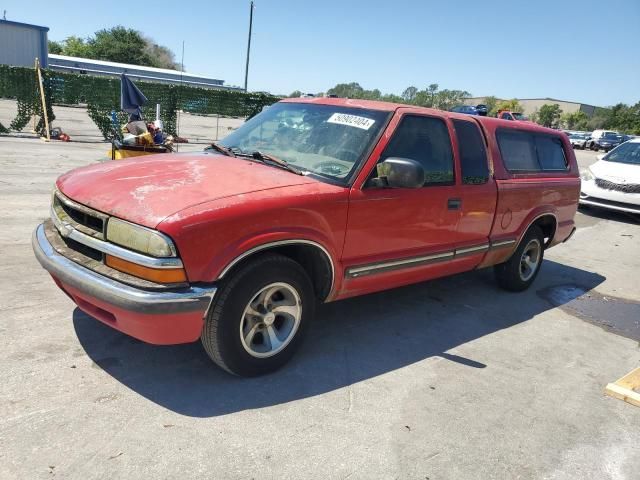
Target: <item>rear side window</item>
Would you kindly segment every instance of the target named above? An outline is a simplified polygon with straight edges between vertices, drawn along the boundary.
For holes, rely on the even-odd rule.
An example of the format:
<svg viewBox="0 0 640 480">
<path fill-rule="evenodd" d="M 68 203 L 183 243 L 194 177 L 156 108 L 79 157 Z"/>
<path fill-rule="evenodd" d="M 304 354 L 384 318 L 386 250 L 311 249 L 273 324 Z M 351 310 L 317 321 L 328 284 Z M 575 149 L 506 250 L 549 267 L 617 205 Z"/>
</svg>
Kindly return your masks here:
<svg viewBox="0 0 640 480">
<path fill-rule="evenodd" d="M 562 142 L 559 138 L 549 135 L 510 130 L 499 130 L 496 134 L 501 154 L 506 168 L 512 172 L 566 171 L 568 165 Z"/>
<path fill-rule="evenodd" d="M 512 130 L 498 131 L 497 136 L 501 155 L 507 169 L 514 172 L 521 171 L 540 171 L 540 166 L 538 162 L 532 135 L 528 133 Z"/>
<path fill-rule="evenodd" d="M 557 170 L 566 170 L 567 164 L 561 140 L 555 137 L 543 135 L 535 135 L 535 140 L 538 157 L 542 170 L 546 171 Z"/>
<path fill-rule="evenodd" d="M 442 119 L 432 117 L 408 115 L 404 118 L 394 134 L 381 157 L 381 160 L 392 157 L 396 157 L 412 159 L 422 164 L 426 175 L 425 185 L 450 184 L 454 182 L 453 158 L 450 138 L 446 124 Z"/>
<path fill-rule="evenodd" d="M 478 127 L 475 123 L 459 120 L 453 120 L 457 138 L 462 172 L 462 184 L 483 184 L 487 182 L 489 177 L 489 171 L 485 146 L 483 139 Z"/>
</svg>

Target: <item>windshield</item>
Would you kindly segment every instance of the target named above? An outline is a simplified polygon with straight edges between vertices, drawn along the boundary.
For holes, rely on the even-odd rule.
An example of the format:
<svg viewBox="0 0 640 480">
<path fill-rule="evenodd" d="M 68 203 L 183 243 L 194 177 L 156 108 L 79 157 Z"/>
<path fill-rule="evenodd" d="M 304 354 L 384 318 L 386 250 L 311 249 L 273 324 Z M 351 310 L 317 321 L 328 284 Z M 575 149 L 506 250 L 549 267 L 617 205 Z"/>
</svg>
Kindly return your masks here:
<svg viewBox="0 0 640 480">
<path fill-rule="evenodd" d="M 527 118 L 524 114 L 520 113 L 512 112 L 513 117 L 517 120 L 527 120 Z"/>
<path fill-rule="evenodd" d="M 237 152 L 249 154 L 256 151 L 275 156 L 293 165 L 304 172 L 344 181 L 348 178 L 362 160 L 386 123 L 390 112 L 336 106 L 302 103 L 276 103 L 248 121 L 235 131 L 217 143 Z"/>
<path fill-rule="evenodd" d="M 627 142 L 622 144 L 613 150 L 602 159 L 607 161 L 620 163 L 640 165 L 640 142 Z"/>
</svg>

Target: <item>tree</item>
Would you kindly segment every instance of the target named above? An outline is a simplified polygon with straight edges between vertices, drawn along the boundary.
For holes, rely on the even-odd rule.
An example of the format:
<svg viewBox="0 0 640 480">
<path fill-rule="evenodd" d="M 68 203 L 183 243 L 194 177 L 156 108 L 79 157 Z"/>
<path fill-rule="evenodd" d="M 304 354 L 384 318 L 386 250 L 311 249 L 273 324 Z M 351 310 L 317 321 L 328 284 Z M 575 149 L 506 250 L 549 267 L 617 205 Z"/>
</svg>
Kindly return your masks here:
<svg viewBox="0 0 640 480">
<path fill-rule="evenodd" d="M 94 36 L 86 39 L 74 36 L 67 37 L 63 42 L 50 41 L 49 46 L 50 52 L 71 56 L 118 62 L 146 66 L 175 69 L 179 69 L 180 65 L 176 65 L 174 53 L 166 47 L 157 44 L 150 38 L 143 36 L 140 32 L 120 26 L 109 29 L 98 30 Z"/>
<path fill-rule="evenodd" d="M 298 98 L 302 96 L 302 92 L 298 90 L 294 90 L 289 96 L 289 98 Z"/>
<path fill-rule="evenodd" d="M 100 60 L 104 60 L 137 65 L 155 66 L 160 66 L 158 62 L 146 51 L 146 44 L 145 40 L 140 33 L 132 29 L 127 29 L 121 26 L 117 26 L 110 29 L 106 29 L 100 30 L 95 33 L 95 37 L 88 41 L 94 58 Z"/>
<path fill-rule="evenodd" d="M 69 36 L 63 43 L 64 46 L 63 51 L 64 56 L 65 55 L 86 58 L 95 58 L 91 52 L 91 48 L 85 40 L 79 37 L 73 36 Z"/>
<path fill-rule="evenodd" d="M 456 90 L 451 90 L 445 89 L 438 92 L 434 94 L 433 108 L 435 108 L 447 111 L 452 109 L 454 107 L 463 103 L 465 99 L 469 97 L 470 93 L 466 91 Z"/>
<path fill-rule="evenodd" d="M 168 68 L 177 70 L 181 70 L 182 66 L 176 62 L 174 53 L 168 48 L 157 44 L 149 37 L 143 36 L 146 45 L 144 48 L 145 52 L 162 68 Z"/>
<path fill-rule="evenodd" d="M 570 130 L 587 130 L 587 123 L 589 119 L 585 112 L 579 110 L 575 112 L 571 113 L 565 113 L 561 115 L 560 119 L 560 123 L 566 128 Z"/>
<path fill-rule="evenodd" d="M 503 100 L 496 103 L 494 107 L 489 113 L 490 116 L 497 116 L 498 111 L 504 110 L 514 112 L 522 112 L 523 110 L 522 106 L 519 103 L 517 99 L 512 99 L 510 100 Z"/>
<path fill-rule="evenodd" d="M 484 102 L 487 108 L 487 114 L 489 115 L 495 108 L 498 102 L 498 99 L 494 96 L 487 96 L 489 97 L 485 97 Z"/>
<path fill-rule="evenodd" d="M 427 88 L 426 91 L 430 98 L 430 105 L 433 106 L 435 105 L 435 100 L 436 94 L 439 88 L 438 84 L 432 83 L 434 84 L 430 84 Z"/>
<path fill-rule="evenodd" d="M 556 127 L 560 119 L 562 112 L 558 104 L 545 104 L 539 109 L 538 115 L 537 122 L 542 125 L 546 127 Z"/>
<path fill-rule="evenodd" d="M 335 95 L 342 98 L 363 98 L 364 90 L 357 82 L 353 82 L 346 84 L 347 83 L 338 84 L 334 87 L 330 89 L 325 92 L 329 95 Z"/>
<path fill-rule="evenodd" d="M 406 88 L 403 92 L 401 96 L 402 100 L 407 103 L 413 103 L 416 97 L 417 92 L 418 94 L 418 90 L 415 86 L 411 86 Z"/>
<path fill-rule="evenodd" d="M 53 41 L 49 40 L 48 43 L 48 53 L 53 54 L 63 54 L 63 52 L 64 46 L 62 42 Z"/>
</svg>

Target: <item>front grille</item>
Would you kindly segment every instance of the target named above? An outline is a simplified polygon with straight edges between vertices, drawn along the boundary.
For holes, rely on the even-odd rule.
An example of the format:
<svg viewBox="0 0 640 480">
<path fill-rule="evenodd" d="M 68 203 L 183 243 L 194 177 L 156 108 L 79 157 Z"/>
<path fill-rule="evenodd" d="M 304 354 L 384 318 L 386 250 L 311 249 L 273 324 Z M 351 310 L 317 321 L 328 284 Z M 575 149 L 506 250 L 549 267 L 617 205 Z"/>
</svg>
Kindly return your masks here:
<svg viewBox="0 0 640 480">
<path fill-rule="evenodd" d="M 607 190 L 617 191 L 627 193 L 640 193 L 640 184 L 621 184 L 598 178 L 596 178 L 595 182 L 598 187 Z"/>
<path fill-rule="evenodd" d="M 61 200 L 57 194 L 54 198 L 54 208 L 60 208 L 76 223 L 80 230 L 88 229 L 90 231 L 84 232 L 95 236 L 104 237 L 105 221 L 96 214 L 92 214 L 90 209 L 82 207 L 77 207 L 69 202 Z"/>
<path fill-rule="evenodd" d="M 103 260 L 103 256 L 102 252 L 85 245 L 70 238 L 61 237 L 62 241 L 71 249 L 97 261 L 102 262 Z"/>
</svg>

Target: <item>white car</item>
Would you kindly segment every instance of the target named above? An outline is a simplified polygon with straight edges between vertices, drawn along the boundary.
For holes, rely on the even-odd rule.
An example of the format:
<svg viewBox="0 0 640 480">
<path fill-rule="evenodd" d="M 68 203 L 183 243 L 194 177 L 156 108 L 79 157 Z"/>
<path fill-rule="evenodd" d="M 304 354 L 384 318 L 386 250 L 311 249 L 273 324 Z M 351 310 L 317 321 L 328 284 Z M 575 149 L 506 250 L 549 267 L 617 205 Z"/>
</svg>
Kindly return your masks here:
<svg viewBox="0 0 640 480">
<path fill-rule="evenodd" d="M 581 149 L 585 150 L 587 142 L 590 138 L 587 134 L 573 133 L 568 135 L 571 144 L 573 148 Z"/>
<path fill-rule="evenodd" d="M 580 204 L 585 205 L 638 214 L 640 214 L 640 138 L 635 138 L 618 146 L 581 173 L 581 183 Z"/>
</svg>

